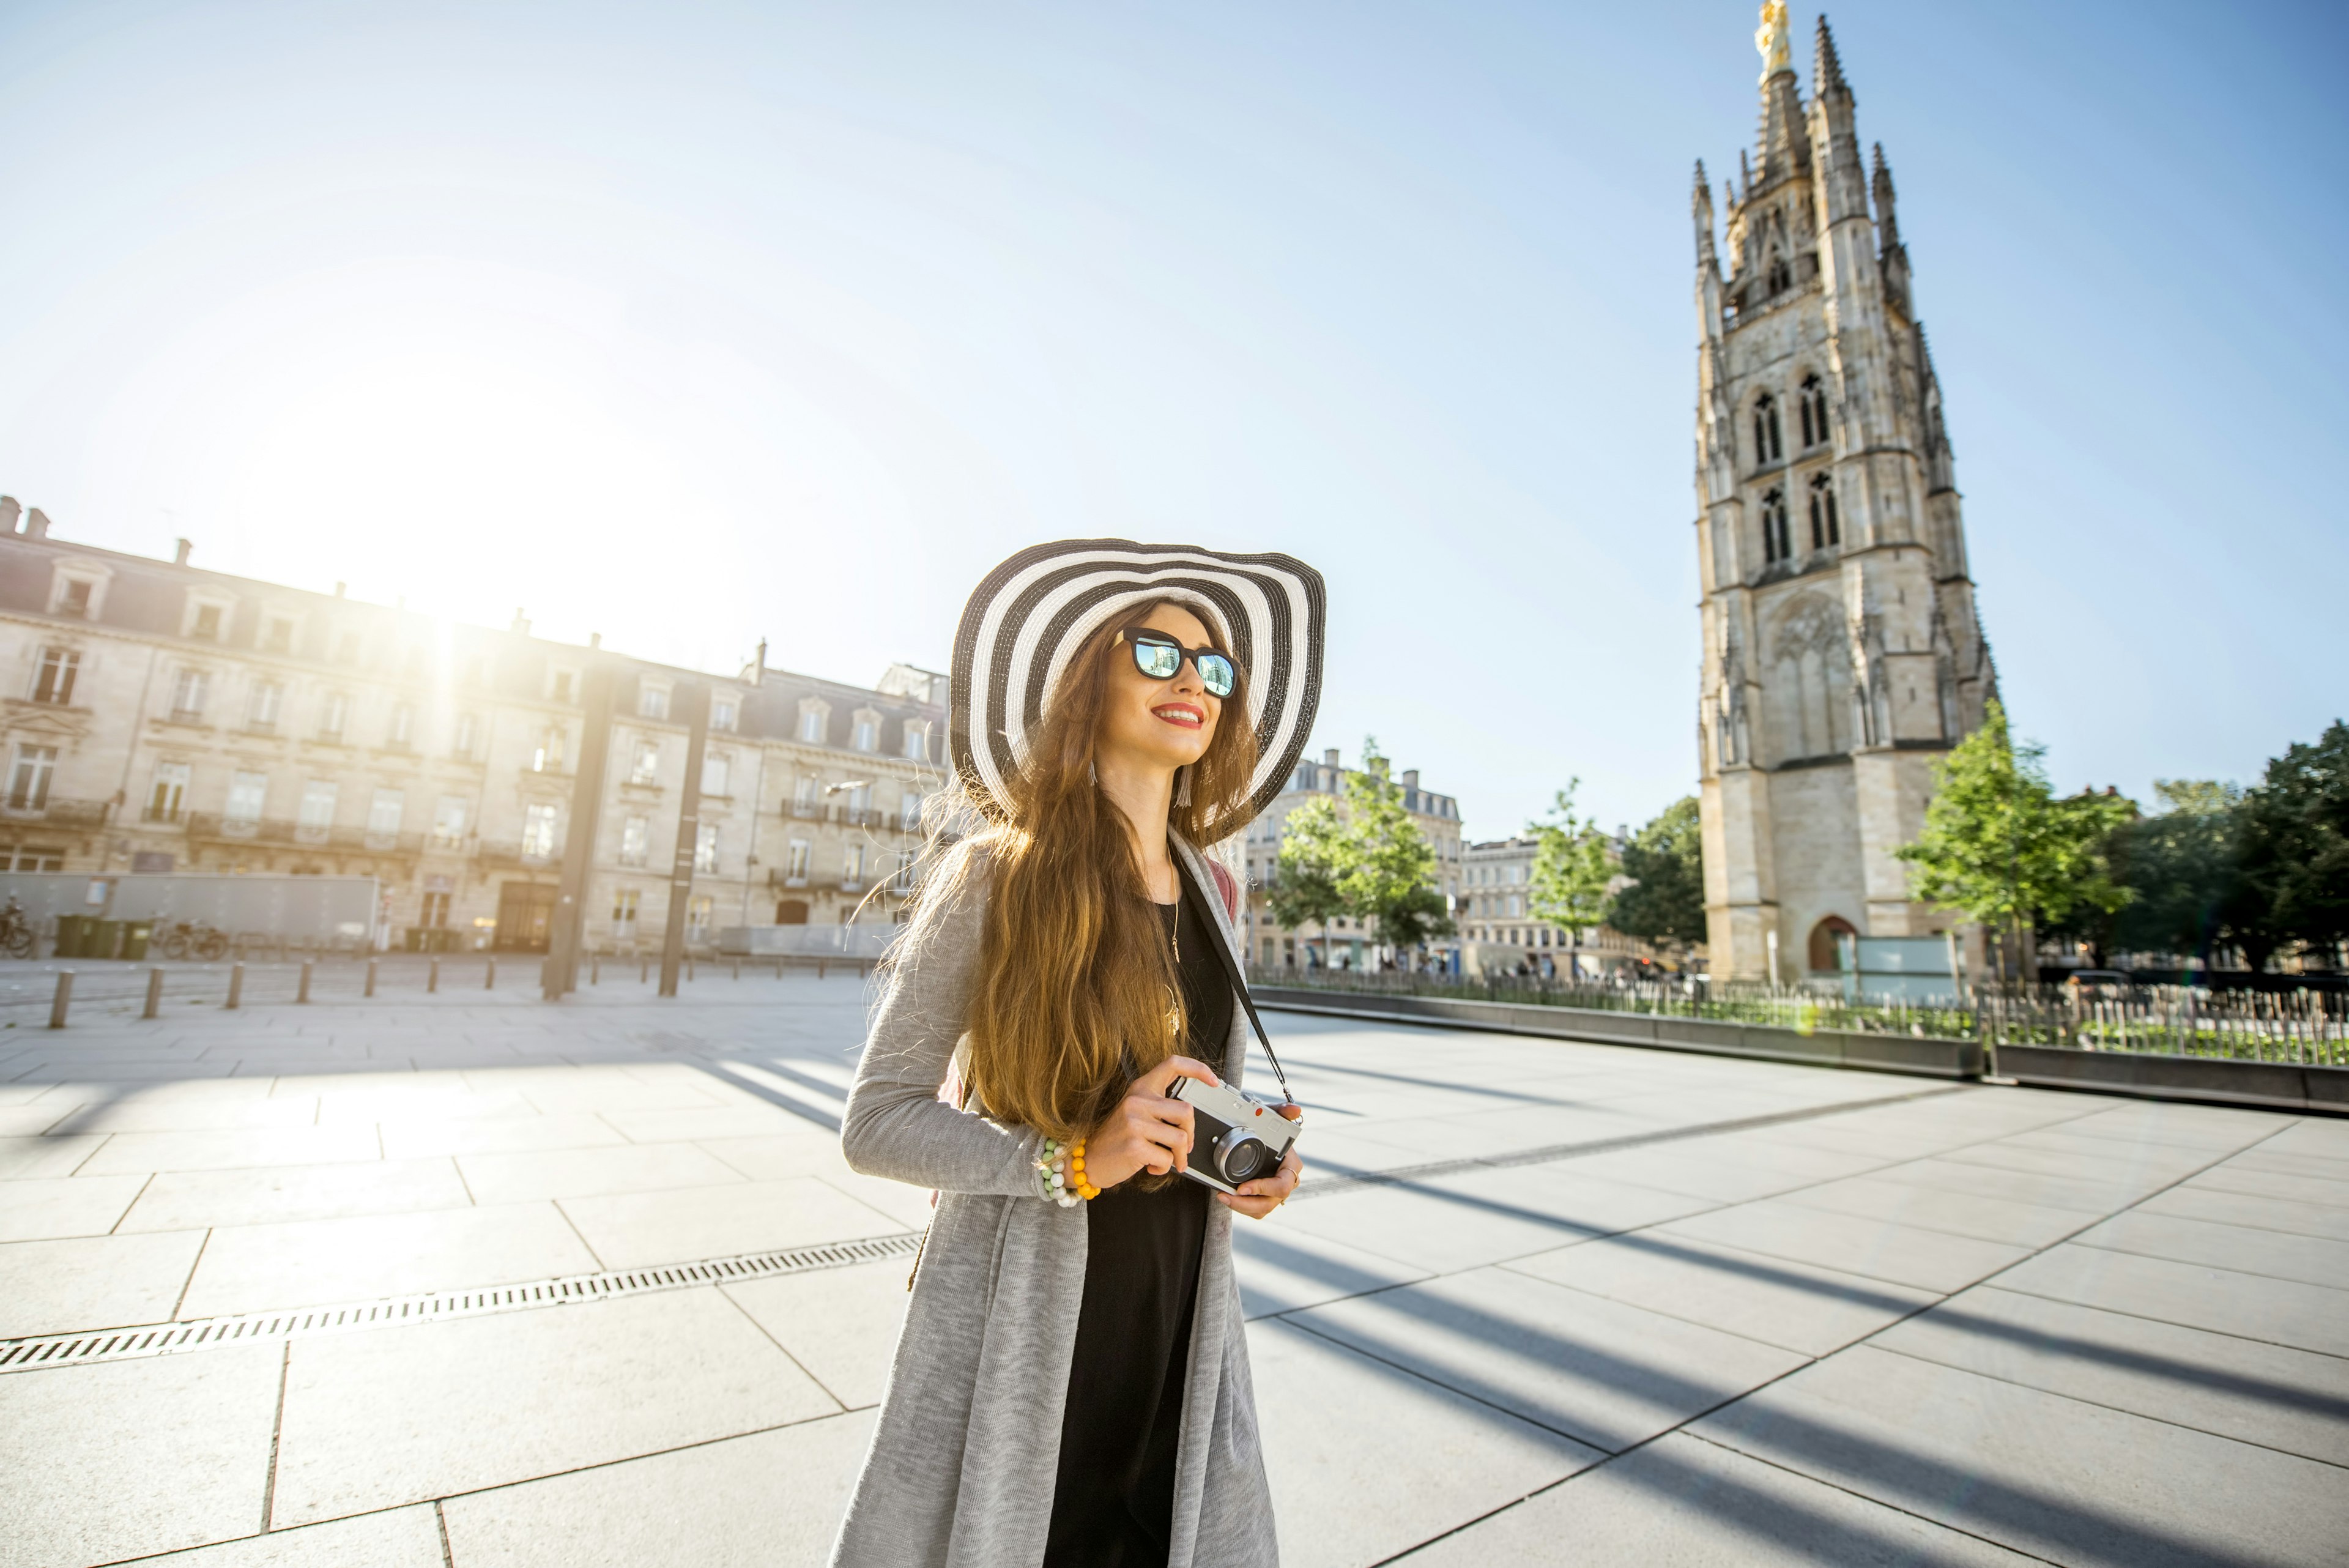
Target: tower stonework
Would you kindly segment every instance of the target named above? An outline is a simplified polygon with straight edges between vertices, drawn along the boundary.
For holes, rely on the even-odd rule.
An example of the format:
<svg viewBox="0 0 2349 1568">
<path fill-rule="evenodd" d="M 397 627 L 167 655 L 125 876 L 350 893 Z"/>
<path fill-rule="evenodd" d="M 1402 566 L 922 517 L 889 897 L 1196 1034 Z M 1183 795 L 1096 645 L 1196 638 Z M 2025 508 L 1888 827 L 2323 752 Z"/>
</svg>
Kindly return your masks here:
<svg viewBox="0 0 2349 1568">
<path fill-rule="evenodd" d="M 1725 191 L 1727 275 L 1715 247 L 1713 194 L 1700 161 L 1692 192 L 1699 344 L 1695 484 L 1702 586 L 1701 815 L 1712 972 L 1736 979 L 1769 978 L 1774 932 L 1778 979 L 1835 966 L 1837 935 L 1909 936 L 1942 929 L 1950 917 L 1909 897 L 1908 867 L 1892 852 L 1918 836 L 1933 784 L 1933 764 L 1982 721 L 1996 679 L 1978 623 L 1942 405 L 1895 218 L 1895 190 L 1879 145 L 1870 178 L 1857 140 L 1854 103 L 1824 16 L 1817 26 L 1812 95 L 1806 104 L 1789 60 L 1784 3 L 1763 7 L 1760 144 Z"/>
</svg>

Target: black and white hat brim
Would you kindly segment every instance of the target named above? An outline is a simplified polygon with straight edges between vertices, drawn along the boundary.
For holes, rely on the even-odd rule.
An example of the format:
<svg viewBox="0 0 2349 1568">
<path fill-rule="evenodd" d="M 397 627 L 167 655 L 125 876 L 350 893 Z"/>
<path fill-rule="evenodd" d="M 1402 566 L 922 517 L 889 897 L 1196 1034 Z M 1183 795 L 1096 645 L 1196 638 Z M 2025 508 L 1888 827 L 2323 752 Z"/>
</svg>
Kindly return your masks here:
<svg viewBox="0 0 2349 1568">
<path fill-rule="evenodd" d="M 1321 685 L 1325 606 L 1323 579 L 1316 570 L 1283 554 L 1234 555 L 1192 546 L 1085 540 L 1054 542 L 1021 551 L 991 571 L 970 597 L 957 629 L 952 666 L 949 738 L 954 763 L 974 805 L 990 818 L 1003 818 L 1010 784 L 1025 763 L 1028 743 L 1070 659 L 1100 627 L 1157 599 L 1174 599 L 1198 607 L 1230 639 L 1230 651 L 1247 672 L 1247 695 L 1259 754 L 1243 819 L 1253 819 L 1283 791 L 1310 735 Z M 1242 825 L 1216 823 L 1219 837 Z"/>
</svg>

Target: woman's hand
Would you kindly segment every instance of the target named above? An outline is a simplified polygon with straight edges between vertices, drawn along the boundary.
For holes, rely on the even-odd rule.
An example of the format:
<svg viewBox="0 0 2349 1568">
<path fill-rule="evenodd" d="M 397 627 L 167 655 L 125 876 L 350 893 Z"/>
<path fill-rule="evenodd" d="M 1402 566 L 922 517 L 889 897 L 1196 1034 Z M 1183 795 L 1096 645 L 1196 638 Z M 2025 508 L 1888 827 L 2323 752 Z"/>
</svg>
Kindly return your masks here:
<svg viewBox="0 0 2349 1568">
<path fill-rule="evenodd" d="M 1293 1142 L 1274 1176 L 1240 1184 L 1237 1196 L 1217 1192 L 1214 1194 L 1217 1201 L 1252 1219 L 1263 1220 L 1289 1197 L 1301 1179 L 1302 1163 Z M 1293 1121 L 1302 1116 L 1302 1107 L 1291 1104 L 1275 1107 L 1281 1116 Z"/>
<path fill-rule="evenodd" d="M 1119 1105 L 1085 1140 L 1086 1179 L 1105 1191 L 1143 1170 L 1161 1175 L 1178 1168 L 1186 1161 L 1193 1142 L 1193 1107 L 1166 1095 L 1177 1078 L 1189 1077 L 1212 1085 L 1220 1080 L 1197 1060 L 1177 1055 L 1166 1059 L 1134 1081 Z"/>
</svg>

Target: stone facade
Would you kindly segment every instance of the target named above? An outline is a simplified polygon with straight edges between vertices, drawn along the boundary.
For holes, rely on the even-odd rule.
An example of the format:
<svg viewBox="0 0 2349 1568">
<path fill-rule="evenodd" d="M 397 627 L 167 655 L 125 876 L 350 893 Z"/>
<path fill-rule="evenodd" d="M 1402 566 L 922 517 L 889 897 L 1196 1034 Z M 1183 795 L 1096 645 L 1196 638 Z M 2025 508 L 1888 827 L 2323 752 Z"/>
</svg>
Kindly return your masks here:
<svg viewBox="0 0 2349 1568">
<path fill-rule="evenodd" d="M 1654 957 L 1646 945 L 1605 925 L 1583 930 L 1578 947 L 1566 929 L 1530 913 L 1532 871 L 1540 841 L 1527 836 L 1466 844 L 1462 856 L 1462 892 L 1457 903 L 1467 973 L 1507 973 L 1522 965 L 1539 971 L 1546 961 L 1558 977 L 1591 976 Z M 1610 859 L 1619 859 L 1619 842 L 1610 839 Z M 1630 883 L 1619 876 L 1610 885 L 1610 893 Z"/>
<path fill-rule="evenodd" d="M 1287 788 L 1242 836 L 1243 867 L 1249 893 L 1243 932 L 1252 963 L 1278 969 L 1325 961 L 1361 968 L 1374 936 L 1358 921 L 1339 919 L 1328 932 L 1288 930 L 1271 919 L 1268 888 L 1275 875 L 1288 815 L 1310 798 L 1340 794 L 1350 771 L 1341 764 L 1339 749 L 1326 749 L 1319 763 L 1301 762 Z M 1463 843 L 1457 799 L 1422 789 L 1418 769 L 1399 774 L 1406 812 L 1429 838 L 1437 856 L 1437 887 L 1457 909 L 1462 890 L 1460 870 Z M 1458 949 L 1457 938 L 1433 944 L 1432 956 L 1449 960 Z"/>
<path fill-rule="evenodd" d="M 657 950 L 665 927 L 683 796 L 689 694 L 705 691 L 709 707 L 688 936 L 703 943 L 724 925 L 888 920 L 921 831 L 922 801 L 944 783 L 945 677 L 900 665 L 870 689 L 766 669 L 764 656 L 730 679 L 535 638 L 522 617 L 502 633 L 189 566 L 116 553 L 52 537 L 43 514 L 0 504 L 0 869 L 372 874 L 382 887 L 381 932 L 390 945 L 543 951 L 584 746 L 606 747 L 584 929 L 592 951 Z M 612 676 L 613 708 L 602 736 L 584 703 L 591 671 Z"/>
<path fill-rule="evenodd" d="M 1908 869 L 1892 852 L 1919 835 L 1937 760 L 1982 722 L 1996 677 L 1976 616 L 1950 442 L 1880 146 L 1869 178 L 1856 138 L 1854 100 L 1824 18 L 1817 29 L 1812 98 L 1805 104 L 1787 57 L 1785 6 L 1764 6 L 1758 162 L 1741 156 L 1741 183 L 1725 189 L 1727 275 L 1715 248 L 1713 192 L 1699 162 L 1693 198 L 1699 347 L 1695 441 L 1702 644 L 1699 729 L 1708 943 L 1713 972 L 1736 979 L 1768 977 L 1775 938 L 1779 978 L 1793 981 L 1834 948 L 1819 933 L 1915 936 L 1942 929 L 1949 917 L 1909 898 Z"/>
</svg>

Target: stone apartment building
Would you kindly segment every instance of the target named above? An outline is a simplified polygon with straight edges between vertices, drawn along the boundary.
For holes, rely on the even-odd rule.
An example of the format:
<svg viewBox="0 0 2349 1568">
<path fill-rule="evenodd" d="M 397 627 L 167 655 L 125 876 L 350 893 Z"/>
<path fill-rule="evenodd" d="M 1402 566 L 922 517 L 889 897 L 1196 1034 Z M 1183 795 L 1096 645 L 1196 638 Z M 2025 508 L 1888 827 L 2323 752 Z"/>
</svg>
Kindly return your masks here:
<svg viewBox="0 0 2349 1568">
<path fill-rule="evenodd" d="M 702 692 L 709 719 L 687 925 L 696 942 L 727 925 L 888 920 L 919 842 L 922 801 L 944 782 L 945 677 L 901 665 L 868 689 L 766 668 L 765 653 L 730 680 L 534 637 L 520 613 L 505 631 L 448 625 L 405 610 L 193 568 L 186 541 L 169 563 L 57 539 L 42 514 L 0 497 L 0 869 L 373 875 L 382 888 L 381 930 L 389 946 L 544 950 L 584 747 L 606 748 L 584 929 L 591 950 L 657 949 L 665 925 L 684 793 L 690 701 Z M 611 677 L 609 727 L 595 736 L 584 701 L 591 674 Z"/>
<path fill-rule="evenodd" d="M 1578 971 L 1587 978 L 1651 956 L 1644 945 L 1607 926 L 1585 929 L 1578 947 L 1566 929 L 1530 913 L 1530 884 L 1538 840 L 1523 836 L 1466 845 L 1462 855 L 1458 920 L 1467 969 L 1472 972 L 1509 972 L 1522 964 L 1538 971 L 1547 960 L 1557 976 L 1568 979 Z"/>
<path fill-rule="evenodd" d="M 1301 762 L 1288 787 L 1245 833 L 1242 849 L 1249 894 L 1243 933 L 1252 962 L 1268 967 L 1291 967 L 1323 961 L 1361 968 L 1373 936 L 1358 920 L 1338 919 L 1327 933 L 1318 929 L 1290 930 L 1272 920 L 1268 886 L 1274 877 L 1287 816 L 1306 800 L 1340 794 L 1350 771 L 1342 765 L 1339 749 L 1326 749 L 1319 763 Z M 1410 769 L 1398 775 L 1406 811 L 1430 839 L 1436 852 L 1438 888 L 1455 907 L 1461 891 L 1462 825 L 1456 799 L 1421 788 L 1419 770 Z M 1458 952 L 1458 938 L 1437 943 L 1430 956 L 1448 961 Z"/>
</svg>

